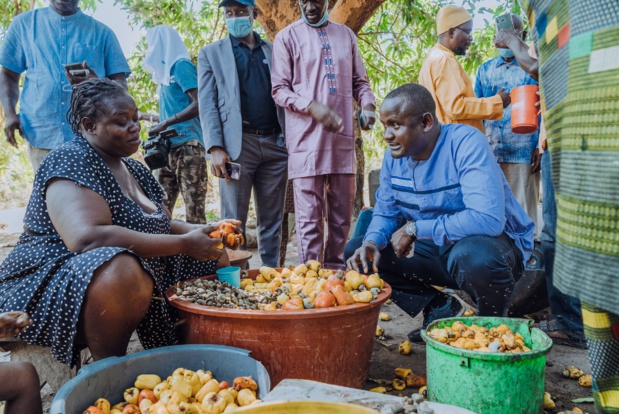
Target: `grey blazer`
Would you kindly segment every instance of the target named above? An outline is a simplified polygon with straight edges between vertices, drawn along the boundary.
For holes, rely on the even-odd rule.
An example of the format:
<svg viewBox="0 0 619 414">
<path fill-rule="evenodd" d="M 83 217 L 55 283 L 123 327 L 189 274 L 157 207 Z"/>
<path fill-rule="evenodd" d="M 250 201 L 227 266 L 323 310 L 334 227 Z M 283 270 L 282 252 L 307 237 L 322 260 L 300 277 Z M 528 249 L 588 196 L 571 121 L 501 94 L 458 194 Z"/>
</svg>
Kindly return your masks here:
<svg viewBox="0 0 619 414">
<path fill-rule="evenodd" d="M 242 143 L 242 118 L 238 75 L 230 37 L 226 37 L 201 48 L 198 58 L 198 71 L 199 89 L 198 93 L 200 120 L 202 127 L 206 152 L 216 145 L 224 148 L 232 160 L 236 160 L 240 155 Z M 265 40 L 262 47 L 270 70 L 272 58 L 272 43 Z M 278 118 L 282 131 L 284 131 L 284 110 L 277 106 Z"/>
</svg>

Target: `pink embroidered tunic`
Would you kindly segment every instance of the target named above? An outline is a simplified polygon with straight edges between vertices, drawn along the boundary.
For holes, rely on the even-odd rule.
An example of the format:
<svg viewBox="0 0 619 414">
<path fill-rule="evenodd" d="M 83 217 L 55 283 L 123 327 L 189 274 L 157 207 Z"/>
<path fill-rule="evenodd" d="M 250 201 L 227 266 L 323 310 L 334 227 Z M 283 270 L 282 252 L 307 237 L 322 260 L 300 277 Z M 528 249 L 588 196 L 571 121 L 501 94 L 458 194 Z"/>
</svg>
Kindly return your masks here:
<svg viewBox="0 0 619 414">
<path fill-rule="evenodd" d="M 277 34 L 274 44 L 271 76 L 273 97 L 276 104 L 286 109 L 285 132 L 287 149 L 289 153 L 288 168 L 290 179 L 330 174 L 354 174 L 356 170 L 354 150 L 353 99 L 363 108 L 366 104 L 375 104 L 375 99 L 366 76 L 366 70 L 359 52 L 354 32 L 344 25 L 331 22 L 320 28 L 314 28 L 300 20 L 291 24 Z M 325 130 L 321 124 L 313 119 L 307 110 L 311 101 L 316 101 L 330 106 L 337 111 L 343 122 L 344 128 L 342 132 L 334 133 Z"/>
</svg>

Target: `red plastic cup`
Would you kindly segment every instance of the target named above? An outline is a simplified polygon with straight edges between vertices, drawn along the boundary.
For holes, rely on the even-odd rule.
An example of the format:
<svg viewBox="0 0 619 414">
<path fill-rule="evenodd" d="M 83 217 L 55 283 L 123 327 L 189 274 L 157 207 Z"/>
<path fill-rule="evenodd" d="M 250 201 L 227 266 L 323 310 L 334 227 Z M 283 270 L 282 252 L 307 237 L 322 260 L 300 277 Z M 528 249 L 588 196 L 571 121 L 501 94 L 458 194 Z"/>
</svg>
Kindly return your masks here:
<svg viewBox="0 0 619 414">
<path fill-rule="evenodd" d="M 530 134 L 538 131 L 538 107 L 534 105 L 539 99 L 537 94 L 539 87 L 535 85 L 525 85 L 513 89 L 510 94 L 511 100 L 511 128 L 514 133 L 521 134 Z"/>
</svg>

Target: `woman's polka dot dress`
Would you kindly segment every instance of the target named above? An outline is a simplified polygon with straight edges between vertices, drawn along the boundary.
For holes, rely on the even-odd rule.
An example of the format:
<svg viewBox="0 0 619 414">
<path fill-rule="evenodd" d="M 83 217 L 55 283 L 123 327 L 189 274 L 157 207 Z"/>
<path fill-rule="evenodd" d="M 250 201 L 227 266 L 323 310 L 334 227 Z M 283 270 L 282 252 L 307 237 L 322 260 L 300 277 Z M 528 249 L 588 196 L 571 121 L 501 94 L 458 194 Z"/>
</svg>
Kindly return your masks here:
<svg viewBox="0 0 619 414">
<path fill-rule="evenodd" d="M 103 197 L 111 210 L 113 224 L 145 233 L 158 234 L 170 234 L 170 222 L 162 207 L 163 191 L 149 170 L 131 157 L 122 160 L 149 198 L 158 208 L 156 212 L 147 215 L 135 202 L 125 196 L 110 170 L 101 158 L 83 138 L 76 138 L 46 156 L 37 172 L 33 189 L 24 220 L 24 231 L 14 249 L 0 267 L 0 312 L 19 310 L 28 312 L 34 323 L 18 336 L 29 343 L 50 347 L 55 358 L 67 364 L 76 365 L 80 350 L 75 342 L 77 322 L 86 290 L 95 270 L 116 255 L 130 250 L 119 247 L 103 247 L 79 253 L 70 252 L 53 226 L 48 213 L 45 200 L 46 185 L 51 179 L 62 178 L 74 181 L 76 185 L 87 187 Z M 214 273 L 216 261 L 200 262 L 183 255 L 139 260 L 155 281 L 153 297 L 149 311 L 137 330 L 142 345 L 147 348 L 176 344 L 179 340 L 173 326 L 176 316 L 173 309 L 160 299 L 168 287 L 182 280 Z M 131 300 L 131 286 L 127 286 L 127 300 Z"/>
</svg>

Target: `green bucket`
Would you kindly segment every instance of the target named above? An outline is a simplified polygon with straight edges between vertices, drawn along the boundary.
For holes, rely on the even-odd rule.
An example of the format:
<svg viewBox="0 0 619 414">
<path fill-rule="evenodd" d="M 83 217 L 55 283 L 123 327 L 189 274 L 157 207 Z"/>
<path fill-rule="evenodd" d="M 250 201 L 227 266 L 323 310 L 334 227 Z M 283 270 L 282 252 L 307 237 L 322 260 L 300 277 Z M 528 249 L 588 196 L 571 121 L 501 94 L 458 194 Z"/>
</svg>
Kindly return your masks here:
<svg viewBox="0 0 619 414">
<path fill-rule="evenodd" d="M 459 349 L 432 339 L 422 329 L 422 336 L 427 345 L 427 366 L 428 400 L 458 406 L 480 414 L 544 414 L 543 403 L 546 357 L 552 346 L 552 340 L 538 328 L 531 329 L 532 321 L 524 319 L 489 317 L 462 317 L 444 319 L 433 322 L 427 329 L 451 327 L 455 321 L 459 321 L 469 326 L 473 324 L 490 329 L 505 323 L 514 333 L 521 333 L 525 343 L 533 351 L 522 353 L 491 353 Z"/>
</svg>

